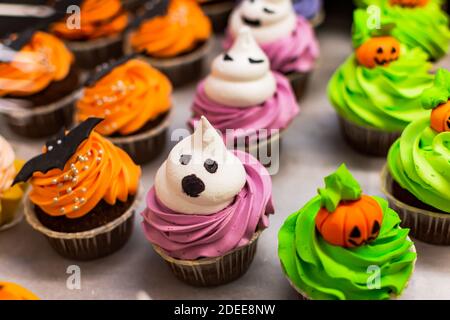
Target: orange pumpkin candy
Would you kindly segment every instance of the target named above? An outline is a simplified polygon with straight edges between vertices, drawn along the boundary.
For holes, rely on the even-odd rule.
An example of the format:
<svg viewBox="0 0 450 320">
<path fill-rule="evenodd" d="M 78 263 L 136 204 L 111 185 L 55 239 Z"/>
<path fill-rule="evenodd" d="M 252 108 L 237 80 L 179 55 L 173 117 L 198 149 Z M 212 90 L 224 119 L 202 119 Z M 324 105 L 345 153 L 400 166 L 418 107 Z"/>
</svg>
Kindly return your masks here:
<svg viewBox="0 0 450 320">
<path fill-rule="evenodd" d="M 400 43 L 394 38 L 390 36 L 382 36 L 376 37 L 370 39 L 361 45 L 356 51 L 356 56 L 358 63 L 368 68 L 373 68 L 377 66 L 377 65 L 386 66 L 390 63 L 398 59 L 400 55 Z"/>
<path fill-rule="evenodd" d="M 431 126 L 435 131 L 439 132 L 443 132 L 450 131 L 450 100 L 445 103 L 440 105 L 432 110 L 431 116 L 430 120 Z"/>
<path fill-rule="evenodd" d="M 321 208 L 316 217 L 315 221 L 317 230 L 327 242 L 333 245 L 345 247 L 356 247 L 376 239 L 379 233 L 381 227 L 383 216 L 382 210 L 377 201 L 371 197 L 363 194 L 359 200 L 351 201 L 342 201 L 334 212 L 330 213 L 326 208 Z"/>
<path fill-rule="evenodd" d="M 5 282 L 0 282 L 0 300 L 38 300 L 39 298 L 33 294 L 33 293 L 26 289 L 20 286 L 13 283 Z"/>
<path fill-rule="evenodd" d="M 390 0 L 390 4 L 393 5 L 397 5 L 405 7 L 422 7 L 427 5 L 429 1 L 430 0 Z"/>
</svg>

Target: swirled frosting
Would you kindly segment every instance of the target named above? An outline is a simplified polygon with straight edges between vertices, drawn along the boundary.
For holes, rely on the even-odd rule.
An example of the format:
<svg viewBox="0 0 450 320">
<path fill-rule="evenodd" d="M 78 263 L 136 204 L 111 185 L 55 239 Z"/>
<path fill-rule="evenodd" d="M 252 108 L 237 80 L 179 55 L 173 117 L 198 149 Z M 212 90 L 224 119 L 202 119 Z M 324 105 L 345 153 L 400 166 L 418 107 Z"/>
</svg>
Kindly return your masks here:
<svg viewBox="0 0 450 320">
<path fill-rule="evenodd" d="M 271 71 L 268 58 L 260 48 L 254 39 L 249 28 L 243 27 L 240 31 L 233 45 L 227 52 L 216 57 L 212 64 L 211 73 L 206 79 L 204 83 L 204 88 L 205 92 L 210 99 L 221 104 L 232 107 L 241 107 L 245 108 L 263 103 L 275 94 L 276 88 L 275 77 Z"/>
<path fill-rule="evenodd" d="M 317 214 L 321 207 L 321 199 L 318 195 L 310 201 L 300 210 L 289 217 L 280 230 L 278 236 L 279 244 L 278 251 L 282 266 L 286 275 L 296 288 L 305 294 L 309 299 L 362 299 L 366 300 L 383 299 L 389 299 L 392 294 L 399 296 L 405 288 L 412 273 L 416 256 L 411 250 L 413 243 L 407 238 L 409 230 L 400 228 L 400 219 L 396 213 L 388 207 L 387 201 L 377 197 L 373 197 L 383 210 L 383 220 L 378 237 L 369 244 L 353 248 L 348 248 L 332 245 L 325 241 L 316 231 L 315 220 Z M 379 270 L 380 280 L 380 288 L 371 286 L 375 270 Z"/>
<path fill-rule="evenodd" d="M 313 19 L 320 11 L 322 7 L 322 0 L 294 0 L 294 8 L 297 14 L 302 16 L 306 18 L 307 19 Z"/>
<path fill-rule="evenodd" d="M 395 22 L 396 26 L 393 30 L 392 35 L 410 48 L 420 47 L 433 59 L 438 59 L 444 56 L 448 52 L 448 48 L 450 41 L 449 21 L 448 16 L 442 9 L 442 0 L 430 0 L 425 6 L 411 7 L 405 7 L 398 5 L 391 5 L 389 0 L 365 0 L 359 1 L 361 6 L 374 5 L 379 5 L 381 8 L 381 13 L 382 21 L 387 23 L 391 22 Z"/>
<path fill-rule="evenodd" d="M 388 131 L 401 131 L 410 122 L 430 112 L 422 108 L 420 98 L 422 92 L 433 84 L 433 77 L 429 72 L 432 66 L 427 62 L 427 55 L 418 48 L 410 50 L 402 47 L 400 58 L 386 66 L 380 66 L 370 69 L 358 64 L 354 55 L 350 56 L 343 65 L 338 68 L 328 84 L 328 96 L 339 115 L 357 124 Z"/>
<path fill-rule="evenodd" d="M 70 16 L 60 22 L 55 23 L 52 27 L 52 32 L 65 39 L 78 41 L 81 40 L 88 40 L 101 38 L 118 34 L 124 30 L 128 24 L 128 15 L 123 11 L 121 1 L 119 0 L 84 0 L 82 3 L 80 13 L 80 28 L 71 27 L 71 18 Z"/>
<path fill-rule="evenodd" d="M 234 151 L 235 156 L 243 163 L 246 174 L 246 183 L 230 205 L 218 212 L 207 215 L 200 215 L 184 214 L 170 210 L 161 203 L 155 192 L 155 188 L 151 189 L 147 196 L 147 207 L 142 214 L 144 218 L 142 225 L 147 239 L 152 243 L 157 245 L 167 252 L 167 254 L 175 258 L 192 260 L 205 257 L 216 257 L 221 256 L 234 249 L 248 244 L 256 230 L 269 227 L 268 215 L 274 212 L 272 201 L 272 188 L 270 176 L 264 167 L 256 160 L 247 154 L 240 151 Z"/>
<path fill-rule="evenodd" d="M 446 132 L 438 133 L 431 128 L 429 117 L 424 117 L 407 126 L 402 135 L 393 145 L 390 150 L 388 156 L 388 168 L 394 179 L 401 187 L 407 190 L 415 196 L 419 200 L 429 205 L 450 214 L 450 132 Z"/>
<path fill-rule="evenodd" d="M 66 164 L 64 170 L 56 169 L 51 170 L 46 173 L 35 172 L 30 181 L 32 188 L 29 195 L 31 201 L 49 215 L 54 216 L 65 216 L 69 218 L 77 218 L 87 215 L 102 200 L 113 206 L 117 201 L 126 202 L 130 195 L 135 195 L 138 188 L 141 171 L 139 166 L 135 165 L 126 152 L 115 146 L 109 141 L 96 132 L 92 132 L 87 140 L 80 145 L 76 152 Z"/>
<path fill-rule="evenodd" d="M 166 16 L 159 16 L 143 22 L 137 30 L 132 33 L 130 39 L 132 48 L 138 52 L 144 52 L 149 55 L 160 58 L 165 58 L 174 57 L 188 52 L 194 49 L 200 44 L 210 38 L 212 30 L 211 23 L 209 19 L 203 12 L 195 0 L 171 0 Z"/>
<path fill-rule="evenodd" d="M 192 129 L 202 115 L 206 115 L 213 126 L 224 134 L 225 141 L 234 141 L 243 137 L 257 137 L 259 129 L 274 130 L 283 130 L 289 125 L 299 112 L 299 108 L 291 87 L 289 81 L 283 76 L 274 72 L 276 83 L 276 90 L 274 95 L 261 104 L 242 108 L 234 108 L 213 101 L 206 95 L 204 87 L 204 81 L 199 84 L 192 107 L 192 111 L 193 115 L 189 121 L 189 125 Z M 230 134 L 226 129 L 235 129 Z"/>
<path fill-rule="evenodd" d="M 84 88 L 83 95 L 77 103 L 77 118 L 80 122 L 85 120 L 90 117 L 97 117 L 106 119 L 96 127 L 96 131 L 103 135 L 107 136 L 117 133 L 124 135 L 132 134 L 142 128 L 148 122 L 155 119 L 171 107 L 171 94 L 172 88 L 170 82 L 167 77 L 144 61 L 136 59 L 132 59 L 118 66 L 92 86 Z"/>
<path fill-rule="evenodd" d="M 301 16 L 297 16 L 293 31 L 285 35 L 277 37 L 268 42 L 259 40 L 255 37 L 259 45 L 269 58 L 271 69 L 286 74 L 292 72 L 308 72 L 312 70 L 319 55 L 319 45 L 313 29 L 309 22 Z M 230 27 L 227 32 L 226 38 L 224 44 L 224 48 L 230 48 L 237 31 Z M 251 32 L 255 35 L 254 27 Z"/>
<path fill-rule="evenodd" d="M 16 171 L 14 163 L 15 159 L 15 154 L 10 144 L 0 135 L 0 195 L 5 191 L 11 187 L 16 173 Z"/>
<path fill-rule="evenodd" d="M 29 43 L 24 46 L 21 50 L 12 56 L 12 60 L 8 62 L 0 62 L 0 97 L 9 95 L 18 96 L 27 96 L 41 91 L 48 87 L 52 82 L 62 80 L 68 75 L 74 58 L 71 52 L 65 47 L 64 43 L 54 36 L 43 32 L 38 31 L 32 37 Z"/>
</svg>

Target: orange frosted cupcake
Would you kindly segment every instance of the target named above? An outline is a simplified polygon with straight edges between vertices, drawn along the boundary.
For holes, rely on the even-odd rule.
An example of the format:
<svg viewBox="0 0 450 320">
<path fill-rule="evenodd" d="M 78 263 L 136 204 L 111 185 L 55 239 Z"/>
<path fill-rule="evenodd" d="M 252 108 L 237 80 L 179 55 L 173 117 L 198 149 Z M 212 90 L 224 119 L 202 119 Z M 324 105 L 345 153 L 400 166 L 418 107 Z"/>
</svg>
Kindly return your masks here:
<svg viewBox="0 0 450 320">
<path fill-rule="evenodd" d="M 203 60 L 208 52 L 212 29 L 210 20 L 203 12 L 195 0 L 171 0 L 164 15 L 151 18 L 142 22 L 140 26 L 129 34 L 126 39 L 125 50 L 127 53 L 136 52 L 140 53 L 155 67 L 164 72 L 175 86 L 180 85 L 192 80 L 196 76 L 200 75 L 203 64 Z"/>
<path fill-rule="evenodd" d="M 90 117 L 104 118 L 103 122 L 98 125 L 95 130 L 126 151 L 136 163 L 141 164 L 148 162 L 160 154 L 165 145 L 167 129 L 169 125 L 169 115 L 172 105 L 171 97 L 172 87 L 166 76 L 146 62 L 135 58 L 126 57 L 108 66 L 88 81 L 80 99 L 76 102 L 76 122 L 84 121 Z"/>
<path fill-rule="evenodd" d="M 0 300 L 39 300 L 39 298 L 33 293 L 27 289 L 21 286 L 14 283 L 0 281 Z"/>
<path fill-rule="evenodd" d="M 77 64 L 81 67 L 87 69 L 91 69 L 100 64 L 114 58 L 119 58 L 123 53 L 123 33 L 129 22 L 129 17 L 122 7 L 121 0 L 82 0 L 80 13 L 79 26 L 76 25 L 76 20 L 71 14 L 63 20 L 54 24 L 51 28 L 52 32 L 66 42 L 69 47 L 76 55 Z"/>
<path fill-rule="evenodd" d="M 73 115 L 73 104 L 76 92 L 79 88 L 79 72 L 73 65 L 74 59 L 73 55 L 59 39 L 52 35 L 44 32 L 32 30 L 27 30 L 19 34 L 12 35 L 2 44 L 6 45 L 5 52 L 0 59 L 0 101 L 2 108 L 8 111 L 5 115 L 6 121 L 12 131 L 22 136 L 35 138 L 49 136 L 57 133 L 60 128 L 71 126 Z"/>
<path fill-rule="evenodd" d="M 92 130 L 103 120 L 98 118 L 90 118 L 66 134 L 62 133 L 54 139 L 47 142 L 42 154 L 27 162 L 16 177 L 14 183 L 30 181 L 31 189 L 25 203 L 25 213 L 27 220 L 32 227 L 46 236 L 51 246 L 61 255 L 72 259 L 89 260 L 107 255 L 121 248 L 127 241 L 132 233 L 141 169 L 130 158 L 128 154 Z"/>
</svg>

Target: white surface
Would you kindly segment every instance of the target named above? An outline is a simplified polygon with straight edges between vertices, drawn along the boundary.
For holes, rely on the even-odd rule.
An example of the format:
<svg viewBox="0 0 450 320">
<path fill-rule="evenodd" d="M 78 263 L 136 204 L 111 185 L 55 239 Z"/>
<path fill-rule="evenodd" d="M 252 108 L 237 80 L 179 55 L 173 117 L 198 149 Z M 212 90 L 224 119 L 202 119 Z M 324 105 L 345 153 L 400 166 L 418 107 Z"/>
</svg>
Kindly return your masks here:
<svg viewBox="0 0 450 320">
<path fill-rule="evenodd" d="M 341 138 L 335 114 L 326 97 L 326 85 L 333 71 L 348 55 L 351 49 L 349 34 L 322 30 L 320 37 L 322 55 L 318 67 L 312 76 L 307 95 L 301 102 L 302 112 L 284 136 L 280 171 L 273 179 L 276 214 L 271 217 L 271 226 L 262 235 L 256 257 L 248 273 L 233 283 L 221 287 L 204 289 L 191 287 L 178 281 L 147 242 L 139 225 L 141 218 L 137 216 L 135 231 L 130 241 L 120 252 L 100 260 L 84 263 L 78 263 L 61 258 L 49 246 L 44 237 L 33 231 L 24 221 L 14 228 L 0 233 L 0 279 L 17 282 L 29 288 L 45 299 L 133 299 L 146 294 L 153 299 L 293 299 L 297 296 L 283 277 L 277 257 L 277 232 L 287 216 L 298 209 L 316 193 L 316 188 L 322 185 L 324 176 L 335 170 L 341 162 L 345 162 L 361 183 L 366 193 L 380 195 L 379 171 L 384 163 L 384 159 L 373 159 L 359 155 L 348 147 Z M 415 272 L 403 298 L 414 299 L 450 299 L 450 248 L 428 245 L 416 241 L 418 259 Z M 176 91 L 175 97 L 175 120 L 171 128 L 183 128 L 189 115 L 189 107 L 193 97 L 194 85 Z M 36 154 L 43 142 L 25 142 L 9 135 L 18 155 L 26 158 Z M 66 285 L 66 269 L 73 264 L 81 266 L 81 290 L 67 290 Z M 155 173 L 172 146 L 168 146 L 165 154 L 144 168 L 143 184 L 147 190 L 152 184 Z M 2 124 L 0 134 L 8 135 Z M 450 58 L 442 64 L 450 65 Z"/>
</svg>

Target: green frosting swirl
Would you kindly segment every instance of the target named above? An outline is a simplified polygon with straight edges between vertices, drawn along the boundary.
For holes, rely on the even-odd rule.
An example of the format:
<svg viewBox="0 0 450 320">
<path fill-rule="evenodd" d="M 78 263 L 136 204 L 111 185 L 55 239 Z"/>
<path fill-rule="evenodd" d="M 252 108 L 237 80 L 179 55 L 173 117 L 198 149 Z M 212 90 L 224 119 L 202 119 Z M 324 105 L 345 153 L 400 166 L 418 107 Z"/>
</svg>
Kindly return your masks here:
<svg viewBox="0 0 450 320">
<path fill-rule="evenodd" d="M 279 233 L 279 256 L 286 275 L 297 288 L 311 299 L 389 299 L 391 294 L 400 295 L 406 286 L 413 270 L 416 254 L 410 250 L 413 244 L 407 237 L 409 230 L 399 228 L 400 219 L 397 214 L 389 208 L 386 200 L 377 197 L 373 197 L 380 205 L 383 211 L 383 221 L 379 235 L 376 240 L 366 245 L 350 249 L 329 244 L 316 231 L 315 218 L 321 206 L 320 196 L 316 196 L 299 211 L 293 214 L 286 220 Z M 373 276 L 371 266 L 377 266 L 380 271 L 380 288 L 374 288 L 367 285 Z"/>
<path fill-rule="evenodd" d="M 443 0 L 431 0 L 425 7 L 409 8 L 396 5 L 391 7 L 389 0 L 358 0 L 356 4 L 362 7 L 374 4 L 380 6 L 382 15 L 382 23 L 387 23 L 392 22 L 396 23 L 396 28 L 392 31 L 392 35 L 410 48 L 421 47 L 432 59 L 436 60 L 445 55 L 448 51 L 448 47 L 450 42 L 449 17 L 442 9 Z"/>
<path fill-rule="evenodd" d="M 450 214 L 450 132 L 446 132 L 438 133 L 431 128 L 429 117 L 425 117 L 410 124 L 405 130 L 400 138 L 394 143 L 389 152 L 388 157 L 388 168 L 394 179 L 401 187 L 407 190 L 421 201 L 433 207 L 441 210 Z"/>
<path fill-rule="evenodd" d="M 432 66 L 427 60 L 427 55 L 418 48 L 408 50 L 402 46 L 399 59 L 384 67 L 380 66 L 370 69 L 358 64 L 353 53 L 343 65 L 339 67 L 331 79 L 328 86 L 328 96 L 339 115 L 356 124 L 392 132 L 401 131 L 412 121 L 424 115 L 428 115 L 430 111 L 424 110 L 421 105 L 420 96 L 424 90 L 433 84 L 433 76 L 429 72 Z"/>
</svg>

